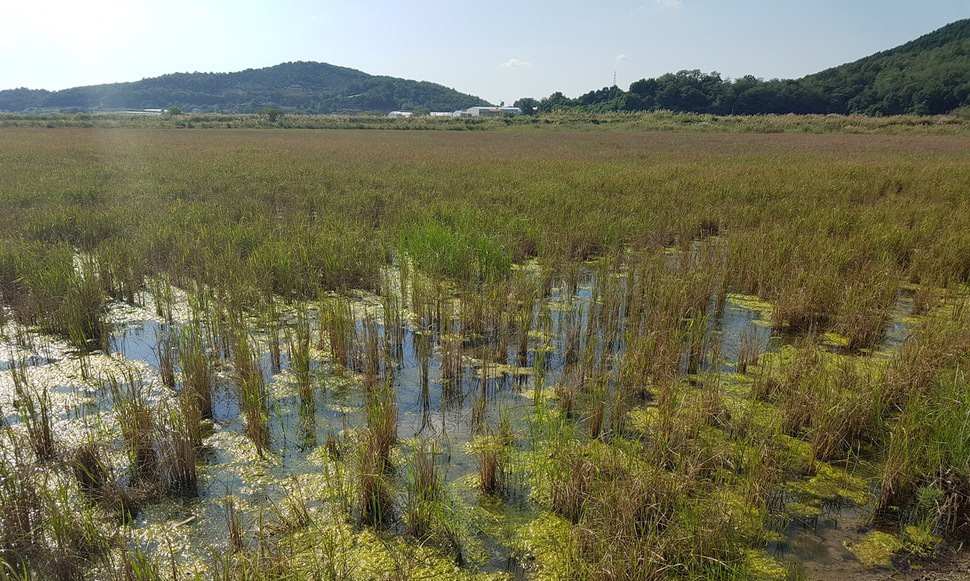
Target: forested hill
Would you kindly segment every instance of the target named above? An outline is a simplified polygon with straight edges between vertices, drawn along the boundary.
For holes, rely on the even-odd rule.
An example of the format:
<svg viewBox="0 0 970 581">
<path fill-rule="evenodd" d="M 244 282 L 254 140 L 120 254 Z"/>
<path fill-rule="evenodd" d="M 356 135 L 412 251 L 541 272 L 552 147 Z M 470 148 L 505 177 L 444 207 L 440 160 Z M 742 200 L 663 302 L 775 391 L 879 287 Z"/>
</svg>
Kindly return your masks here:
<svg viewBox="0 0 970 581">
<path fill-rule="evenodd" d="M 79 87 L 57 91 L 19 89 L 0 91 L 0 111 L 57 110 L 101 110 L 163 108 L 177 107 L 184 110 L 251 112 L 273 107 L 289 110 L 312 113 L 388 112 L 394 110 L 438 110 L 449 111 L 488 103 L 481 99 L 437 84 L 383 76 L 373 76 L 358 70 L 314 62 L 291 62 L 270 67 L 230 73 L 178 73 L 132 82 Z"/>
<path fill-rule="evenodd" d="M 905 114 L 941 114 L 970 105 L 970 19 L 955 22 L 901 46 L 843 65 L 795 80 L 763 80 L 748 76 L 733 80 L 724 79 L 717 73 L 686 71 L 634 82 L 626 92 L 616 86 L 592 91 L 573 100 L 558 92 L 542 100 L 522 99 L 516 103 L 527 110 L 547 111 L 574 108 L 596 111 L 665 109 L 674 111 L 725 114 L 798 113 L 828 113 L 882 115 Z"/>
</svg>

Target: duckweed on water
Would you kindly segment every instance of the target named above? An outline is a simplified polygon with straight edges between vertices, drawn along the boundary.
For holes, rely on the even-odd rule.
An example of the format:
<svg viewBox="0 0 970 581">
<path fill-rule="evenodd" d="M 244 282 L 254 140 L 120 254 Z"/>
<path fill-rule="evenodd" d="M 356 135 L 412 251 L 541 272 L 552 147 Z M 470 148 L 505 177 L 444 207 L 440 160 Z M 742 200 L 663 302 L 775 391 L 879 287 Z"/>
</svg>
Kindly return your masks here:
<svg viewBox="0 0 970 581">
<path fill-rule="evenodd" d="M 903 543 L 897 536 L 881 531 L 872 531 L 856 543 L 848 545 L 849 549 L 865 567 L 890 567 L 895 554 L 903 548 Z"/>
</svg>

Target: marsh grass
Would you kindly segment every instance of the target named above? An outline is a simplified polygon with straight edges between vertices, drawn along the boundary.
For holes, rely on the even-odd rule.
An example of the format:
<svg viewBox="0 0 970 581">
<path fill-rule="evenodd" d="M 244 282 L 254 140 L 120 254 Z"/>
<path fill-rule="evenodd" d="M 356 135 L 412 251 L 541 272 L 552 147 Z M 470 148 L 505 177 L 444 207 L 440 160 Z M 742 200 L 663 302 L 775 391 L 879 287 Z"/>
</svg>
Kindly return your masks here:
<svg viewBox="0 0 970 581">
<path fill-rule="evenodd" d="M 475 135 L 331 132 L 325 140 L 302 132 L 126 132 L 107 144 L 85 132 L 8 130 L 0 141 L 0 158 L 23 160 L 0 175 L 6 211 L 0 215 L 0 301 L 16 344 L 31 345 L 39 332 L 66 339 L 79 351 L 92 352 L 106 342 L 108 298 L 153 305 L 169 323 L 183 316 L 175 286 L 185 290 L 189 321 L 159 339 L 160 393 L 129 369 L 105 379 L 122 441 L 81 441 L 54 453 L 51 401 L 15 366 L 17 409 L 21 435 L 0 445 L 0 556 L 13 566 L 81 575 L 77 554 L 104 555 L 89 513 L 67 514 L 75 501 L 128 512 L 163 493 L 191 496 L 199 489 L 199 453 L 212 412 L 216 372 L 228 371 L 238 386 L 246 435 L 262 458 L 270 451 L 270 409 L 282 428 L 280 464 L 291 466 L 284 398 L 271 402 L 259 351 L 266 350 L 273 373 L 288 365 L 300 398 L 301 429 L 315 433 L 317 374 L 339 373 L 339 405 L 363 398 L 363 423 L 327 435 L 321 489 L 285 487 L 274 519 L 227 496 L 224 514 L 231 553 L 213 557 L 208 573 L 226 578 L 294 578 L 318 557 L 321 570 L 346 574 L 349 548 L 364 535 L 391 549 L 365 564 L 403 578 L 423 569 L 410 559 L 433 549 L 473 574 L 475 542 L 503 528 L 499 542 L 536 567 L 537 576 L 584 578 L 759 578 L 792 574 L 764 547 L 797 525 L 790 504 L 836 509 L 866 496 L 838 490 L 862 466 L 877 472 L 879 526 L 905 539 L 962 538 L 967 526 L 965 359 L 970 349 L 959 298 L 970 275 L 970 210 L 957 194 L 966 182 L 966 137 L 711 134 L 714 130 L 825 130 L 859 121 L 852 131 L 894 131 L 902 120 L 762 119 L 661 115 L 650 118 L 594 118 L 618 131 L 573 131 L 560 116 L 543 119 L 553 129 L 518 128 Z M 450 440 L 399 440 L 394 374 L 416 361 L 422 438 L 441 435 Z M 451 438 L 469 436 L 481 505 L 473 507 L 446 482 Z M 724 305 L 728 291 L 778 330 L 765 354 L 751 325 L 724 339 L 733 311 Z M 913 317 L 893 320 L 914 332 L 892 356 L 881 353 L 886 329 L 914 283 Z M 123 578 L 158 575 L 135 551 L 121 553 Z M 704 134 L 628 131 L 654 123 L 706 128 Z M 722 368 L 721 339 L 738 340 L 737 374 Z M 436 367 L 441 375 L 443 435 L 432 420 Z M 495 405 L 521 391 L 533 390 L 512 418 Z M 117 446 L 127 454 L 127 468 L 117 478 L 105 452 Z M 520 508 L 530 515 L 521 519 L 482 515 L 481 507 Z M 933 542 L 911 542 L 909 554 L 933 554 Z M 84 376 L 96 374 L 98 358 L 79 361 Z M 311 340 L 326 355 L 318 367 L 311 359 Z M 315 522 L 318 505 L 339 524 Z M 521 447 L 515 436 L 525 423 L 532 437 Z M 306 439 L 300 462 L 317 445 Z"/>
</svg>

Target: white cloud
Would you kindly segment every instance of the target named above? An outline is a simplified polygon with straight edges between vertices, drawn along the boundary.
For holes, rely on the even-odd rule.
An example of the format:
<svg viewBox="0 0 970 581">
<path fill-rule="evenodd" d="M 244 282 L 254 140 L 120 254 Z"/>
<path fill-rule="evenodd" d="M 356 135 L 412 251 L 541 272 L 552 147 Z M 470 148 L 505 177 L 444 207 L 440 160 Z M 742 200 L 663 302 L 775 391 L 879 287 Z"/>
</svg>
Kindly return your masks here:
<svg viewBox="0 0 970 581">
<path fill-rule="evenodd" d="M 628 56 L 624 53 L 619 53 L 621 54 L 616 55 L 615 59 L 617 63 L 627 60 Z"/>
<path fill-rule="evenodd" d="M 655 0 L 656 4 L 662 8 L 667 9 L 677 9 L 683 6 L 683 0 Z"/>
<path fill-rule="evenodd" d="M 532 63 L 528 61 L 521 59 L 513 57 L 502 63 L 501 63 L 500 67 L 506 69 L 526 69 L 532 67 Z"/>
</svg>

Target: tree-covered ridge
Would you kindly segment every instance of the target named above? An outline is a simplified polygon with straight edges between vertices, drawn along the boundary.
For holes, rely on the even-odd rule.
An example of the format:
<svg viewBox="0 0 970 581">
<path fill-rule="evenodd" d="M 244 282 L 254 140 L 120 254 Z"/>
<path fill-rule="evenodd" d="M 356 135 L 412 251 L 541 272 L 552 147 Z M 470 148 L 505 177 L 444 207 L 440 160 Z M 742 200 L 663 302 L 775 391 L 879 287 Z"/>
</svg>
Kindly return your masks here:
<svg viewBox="0 0 970 581">
<path fill-rule="evenodd" d="M 795 80 L 764 80 L 749 76 L 731 80 L 722 78 L 719 73 L 704 73 L 697 70 L 666 74 L 658 78 L 637 80 L 625 91 L 616 87 L 608 87 L 571 99 L 558 92 L 542 100 L 522 99 L 516 103 L 525 110 L 545 112 L 573 108 L 595 111 L 620 111 L 662 110 L 720 114 L 823 113 L 882 115 L 909 114 L 942 114 L 970 104 L 970 19 L 955 22 L 906 44 L 856 61 Z"/>
<path fill-rule="evenodd" d="M 486 104 L 482 99 L 437 84 L 383 76 L 375 76 L 353 69 L 315 62 L 292 62 L 265 68 L 229 73 L 178 73 L 132 82 L 72 88 L 54 92 L 23 89 L 0 91 L 0 110 L 21 111 L 36 109 L 68 109 L 91 110 L 161 108 L 178 107 L 185 110 L 251 112 L 270 107 L 313 113 L 370 112 L 385 112 L 393 110 L 451 110 Z"/>
</svg>

